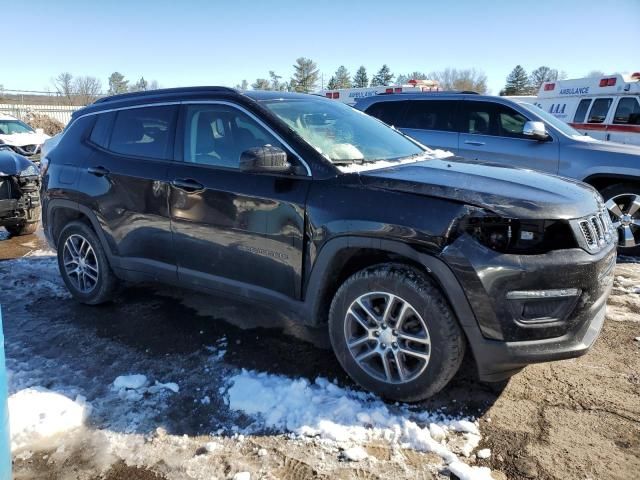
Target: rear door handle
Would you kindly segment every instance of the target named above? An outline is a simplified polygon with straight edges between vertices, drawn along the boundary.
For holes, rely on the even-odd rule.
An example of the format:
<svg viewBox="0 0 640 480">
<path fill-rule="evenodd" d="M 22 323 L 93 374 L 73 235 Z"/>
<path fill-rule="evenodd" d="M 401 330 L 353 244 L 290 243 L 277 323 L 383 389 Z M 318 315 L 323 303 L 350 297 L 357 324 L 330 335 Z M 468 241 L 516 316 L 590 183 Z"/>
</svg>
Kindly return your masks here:
<svg viewBox="0 0 640 480">
<path fill-rule="evenodd" d="M 176 188 L 184 191 L 192 193 L 205 190 L 204 186 L 198 182 L 192 179 L 175 179 L 171 181 L 171 185 Z"/>
<path fill-rule="evenodd" d="M 97 167 L 91 167 L 87 168 L 87 172 L 98 177 L 102 177 L 108 175 L 109 175 L 110 171 L 104 167 L 100 166 L 95 166 Z"/>
<path fill-rule="evenodd" d="M 485 144 L 485 142 L 476 141 L 472 140 L 467 140 L 463 142 L 466 144 L 476 146 L 484 146 Z"/>
</svg>

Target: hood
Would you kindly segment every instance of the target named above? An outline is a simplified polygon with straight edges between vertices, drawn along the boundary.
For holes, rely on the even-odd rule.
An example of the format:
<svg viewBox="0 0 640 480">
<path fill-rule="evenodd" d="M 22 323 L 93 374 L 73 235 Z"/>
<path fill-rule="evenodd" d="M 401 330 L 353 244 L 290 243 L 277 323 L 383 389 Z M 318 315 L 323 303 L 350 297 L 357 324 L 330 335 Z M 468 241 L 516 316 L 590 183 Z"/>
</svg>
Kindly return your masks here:
<svg viewBox="0 0 640 480">
<path fill-rule="evenodd" d="M 32 166 L 37 170 L 37 166 L 26 158 L 7 149 L 0 149 L 0 176 L 14 176 Z"/>
<path fill-rule="evenodd" d="M 599 195 L 592 187 L 576 181 L 529 170 L 485 163 L 469 162 L 457 157 L 449 159 L 437 159 L 402 165 L 395 167 L 361 173 L 360 178 L 364 184 L 372 187 L 449 199 L 470 205 L 487 209 L 504 217 L 520 219 L 575 219 L 594 213 L 603 205 Z"/>
<path fill-rule="evenodd" d="M 4 134 L 0 134 L 0 140 L 4 143 L 12 146 L 23 147 L 27 145 L 40 145 L 44 143 L 50 137 L 44 133 L 31 132 L 27 133 L 17 133 L 8 135 Z"/>
<path fill-rule="evenodd" d="M 575 136 L 571 138 L 574 140 L 573 146 L 582 149 L 608 153 L 629 155 L 633 155 L 637 156 L 640 155 L 640 146 L 636 145 L 619 143 L 615 142 L 599 140 L 584 136 L 577 137 Z"/>
</svg>

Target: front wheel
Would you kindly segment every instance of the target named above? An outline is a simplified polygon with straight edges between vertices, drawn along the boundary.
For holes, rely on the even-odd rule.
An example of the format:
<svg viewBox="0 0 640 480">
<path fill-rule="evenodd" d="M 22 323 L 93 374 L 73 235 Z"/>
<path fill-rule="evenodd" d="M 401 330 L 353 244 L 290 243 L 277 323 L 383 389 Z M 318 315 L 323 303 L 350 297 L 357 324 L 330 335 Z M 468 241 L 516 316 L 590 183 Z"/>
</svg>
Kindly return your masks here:
<svg viewBox="0 0 640 480">
<path fill-rule="evenodd" d="M 607 187 L 600 192 L 604 199 L 614 226 L 617 230 L 618 234 L 618 252 L 624 255 L 636 256 L 640 256 L 640 189 L 637 185 L 629 184 L 617 184 Z"/>
<path fill-rule="evenodd" d="M 329 316 L 329 329 L 332 346 L 340 363 L 347 373 L 362 387 L 391 400 L 412 402 L 424 399 L 436 393 L 446 385 L 458 370 L 464 356 L 465 344 L 463 334 L 454 315 L 440 291 L 427 277 L 417 270 L 400 264 L 383 264 L 363 270 L 353 275 L 340 287 L 333 300 Z"/>
</svg>

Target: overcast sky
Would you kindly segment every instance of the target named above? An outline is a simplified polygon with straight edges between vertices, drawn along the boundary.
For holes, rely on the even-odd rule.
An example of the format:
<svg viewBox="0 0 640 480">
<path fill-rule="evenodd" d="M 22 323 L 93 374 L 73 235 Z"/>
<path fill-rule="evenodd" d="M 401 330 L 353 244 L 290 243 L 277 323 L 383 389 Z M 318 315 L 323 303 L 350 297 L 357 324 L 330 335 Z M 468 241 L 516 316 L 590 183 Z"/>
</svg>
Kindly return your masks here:
<svg viewBox="0 0 640 480">
<path fill-rule="evenodd" d="M 503 1 L 481 2 L 447 0 L 435 1 L 290 1 L 143 0 L 92 2 L 76 0 L 7 1 L 3 14 L 0 83 L 6 89 L 51 90 L 51 78 L 62 72 L 99 77 L 105 91 L 109 74 L 118 70 L 133 82 L 143 75 L 147 80 L 156 80 L 164 87 L 192 85 L 234 85 L 246 78 L 250 83 L 274 70 L 288 80 L 294 60 L 301 55 L 314 59 L 327 80 L 341 63 L 353 74 L 360 64 L 366 66 L 370 76 L 385 62 L 396 75 L 417 70 L 427 72 L 452 67 L 481 69 L 487 76 L 491 93 L 497 94 L 514 65 L 522 64 L 528 72 L 542 64 L 565 71 L 571 79 L 597 69 L 606 73 L 640 71 L 640 0 L 576 1 Z"/>
</svg>

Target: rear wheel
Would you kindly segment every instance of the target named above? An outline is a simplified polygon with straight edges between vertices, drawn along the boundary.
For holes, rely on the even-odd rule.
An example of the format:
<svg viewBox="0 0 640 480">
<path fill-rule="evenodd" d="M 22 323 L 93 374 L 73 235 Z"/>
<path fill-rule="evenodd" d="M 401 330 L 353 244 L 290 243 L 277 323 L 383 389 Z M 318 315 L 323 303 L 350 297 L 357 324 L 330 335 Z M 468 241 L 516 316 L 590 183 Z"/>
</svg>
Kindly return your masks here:
<svg viewBox="0 0 640 480">
<path fill-rule="evenodd" d="M 94 305 L 110 301 L 117 285 L 117 280 L 112 271 L 105 253 L 99 240 L 91 228 L 82 222 L 72 222 L 63 229 L 58 240 L 57 249 L 59 269 L 64 282 L 71 294 L 79 301 L 86 304 Z"/>
<path fill-rule="evenodd" d="M 640 189 L 637 185 L 629 184 L 616 184 L 602 190 L 601 194 L 605 200 L 605 204 L 609 212 L 612 222 L 618 233 L 618 252 L 624 255 L 640 256 Z"/>
<path fill-rule="evenodd" d="M 457 371 L 464 356 L 465 344 L 462 332 L 452 312 L 439 289 L 420 272 L 410 267 L 398 264 L 385 264 L 369 268 L 355 274 L 342 285 L 335 296 L 330 309 L 329 327 L 332 346 L 343 368 L 359 385 L 388 399 L 403 401 L 417 401 L 435 394 L 445 386 Z"/>
</svg>

